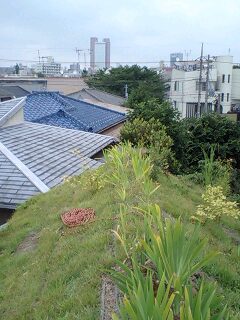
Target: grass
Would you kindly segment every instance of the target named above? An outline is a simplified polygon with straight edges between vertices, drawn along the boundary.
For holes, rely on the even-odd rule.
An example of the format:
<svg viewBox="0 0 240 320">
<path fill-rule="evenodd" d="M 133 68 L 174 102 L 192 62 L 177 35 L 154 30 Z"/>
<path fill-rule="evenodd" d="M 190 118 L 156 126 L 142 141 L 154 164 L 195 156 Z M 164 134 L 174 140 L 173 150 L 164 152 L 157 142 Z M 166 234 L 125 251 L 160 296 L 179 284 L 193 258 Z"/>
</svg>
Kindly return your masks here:
<svg viewBox="0 0 240 320">
<path fill-rule="evenodd" d="M 204 269 L 209 277 L 217 281 L 218 285 L 218 294 L 222 295 L 222 304 L 228 304 L 230 312 L 238 319 L 240 319 L 240 304 L 239 300 L 240 292 L 240 258 L 238 250 L 240 243 L 238 243 L 223 229 L 229 228 L 239 235 L 239 241 L 240 239 L 240 221 L 229 217 L 224 217 L 220 223 L 212 221 L 201 227 L 201 237 L 208 240 L 208 246 L 207 250 L 214 250 L 221 252 L 215 262 Z M 184 177 L 178 177 L 171 175 L 167 176 L 160 173 L 159 177 L 160 187 L 155 196 L 159 201 L 160 207 L 175 217 L 182 216 L 188 229 L 193 231 L 193 226 L 189 220 L 192 214 L 196 211 L 196 207 L 201 201 L 201 195 L 204 189 L 190 181 Z"/>
<path fill-rule="evenodd" d="M 45 319 L 98 319 L 100 315 L 100 298 L 101 276 L 105 269 L 114 264 L 110 248 L 112 241 L 113 216 L 118 212 L 119 205 L 114 196 L 114 187 L 107 186 L 95 192 L 94 186 L 84 187 L 88 176 L 82 176 L 76 184 L 70 181 L 46 194 L 35 197 L 19 208 L 10 221 L 8 229 L 0 233 L 0 319 Z M 240 292 L 240 279 L 239 260 L 237 244 L 225 231 L 223 227 L 230 228 L 239 234 L 240 228 L 240 222 L 227 218 L 222 220 L 221 224 L 211 222 L 201 227 L 201 238 L 208 238 L 208 250 L 212 249 L 222 252 L 214 263 L 204 269 L 208 276 L 215 279 L 218 283 L 218 294 L 222 295 L 222 305 L 228 303 L 230 312 L 239 320 L 240 316 L 239 296 Z M 159 203 L 162 208 L 174 217 L 182 216 L 188 229 L 193 231 L 193 226 L 190 222 L 190 217 L 195 211 L 197 205 L 201 203 L 202 188 L 183 177 L 160 174 L 158 178 L 160 186 L 152 197 L 151 202 Z M 86 226 L 69 229 L 61 224 L 60 213 L 74 207 L 93 207 L 96 211 L 97 221 Z M 36 248 L 28 253 L 16 252 L 17 248 L 30 232 L 36 232 L 39 238 Z M 132 234 L 136 228 L 142 229 L 133 213 L 129 211 L 130 218 L 129 229 Z M 132 197 L 127 201 L 131 204 L 137 205 L 137 197 L 133 198 L 138 192 L 136 185 L 133 180 L 130 184 Z M 116 252 L 121 255 L 120 251 Z"/>
<path fill-rule="evenodd" d="M 100 286 L 102 271 L 112 263 L 112 257 L 109 247 L 112 237 L 110 230 L 112 226 L 111 218 L 115 208 L 110 202 L 110 194 L 108 188 L 94 194 L 89 190 L 82 190 L 81 184 L 75 185 L 68 182 L 46 194 L 34 198 L 18 209 L 10 221 L 8 229 L 0 233 L 0 319 L 7 319 L 95 319 L 99 318 L 100 310 Z M 69 229 L 61 224 L 60 214 L 64 211 L 74 207 L 94 207 L 98 221 L 87 225 L 88 226 Z M 15 252 L 18 246 L 30 232 L 36 232 L 39 236 L 37 248 L 30 252 Z"/>
</svg>

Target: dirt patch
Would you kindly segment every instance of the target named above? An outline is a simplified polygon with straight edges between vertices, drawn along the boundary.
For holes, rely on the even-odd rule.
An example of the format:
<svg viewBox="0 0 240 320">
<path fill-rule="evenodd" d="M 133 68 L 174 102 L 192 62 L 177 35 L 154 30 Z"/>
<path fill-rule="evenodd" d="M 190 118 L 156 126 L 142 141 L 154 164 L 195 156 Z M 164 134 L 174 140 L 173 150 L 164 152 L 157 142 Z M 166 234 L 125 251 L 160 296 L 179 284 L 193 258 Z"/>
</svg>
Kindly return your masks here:
<svg viewBox="0 0 240 320">
<path fill-rule="evenodd" d="M 118 312 L 118 306 L 117 308 L 118 302 L 118 290 L 116 286 L 113 282 L 109 277 L 104 275 L 102 279 L 102 287 L 101 294 L 102 292 L 101 301 L 101 320 L 111 320 L 112 318 L 112 314 Z"/>
<path fill-rule="evenodd" d="M 33 251 L 36 248 L 39 237 L 37 233 L 33 232 L 31 232 L 19 245 L 17 248 L 16 253 L 27 252 Z"/>
</svg>

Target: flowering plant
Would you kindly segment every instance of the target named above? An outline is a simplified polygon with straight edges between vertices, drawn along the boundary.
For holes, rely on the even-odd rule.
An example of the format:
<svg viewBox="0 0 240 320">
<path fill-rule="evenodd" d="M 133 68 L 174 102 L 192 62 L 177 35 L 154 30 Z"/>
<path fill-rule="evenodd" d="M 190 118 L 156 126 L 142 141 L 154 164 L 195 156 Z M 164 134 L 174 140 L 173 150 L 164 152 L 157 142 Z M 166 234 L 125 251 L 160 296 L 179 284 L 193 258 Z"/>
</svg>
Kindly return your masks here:
<svg viewBox="0 0 240 320">
<path fill-rule="evenodd" d="M 205 193 L 202 195 L 203 203 L 202 205 L 198 205 L 196 214 L 192 218 L 201 222 L 205 223 L 207 219 L 214 220 L 220 220 L 222 216 L 229 216 L 236 219 L 240 217 L 240 211 L 236 203 L 238 202 L 228 201 L 225 195 L 221 186 L 208 186 Z"/>
</svg>

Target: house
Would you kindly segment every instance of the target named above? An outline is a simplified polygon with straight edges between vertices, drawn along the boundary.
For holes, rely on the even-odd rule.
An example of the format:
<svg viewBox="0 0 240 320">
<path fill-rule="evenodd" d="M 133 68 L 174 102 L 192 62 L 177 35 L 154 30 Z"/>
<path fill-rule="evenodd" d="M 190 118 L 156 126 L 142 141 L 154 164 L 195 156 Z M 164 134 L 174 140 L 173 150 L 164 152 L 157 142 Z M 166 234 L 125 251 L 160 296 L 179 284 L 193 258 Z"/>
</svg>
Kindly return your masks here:
<svg viewBox="0 0 240 320">
<path fill-rule="evenodd" d="M 126 114 L 107 109 L 98 105 L 92 104 L 62 95 L 57 92 L 34 92 L 28 96 L 24 108 L 24 117 L 26 121 L 50 125 L 89 132 L 99 133 L 116 136 L 118 133 L 123 123 L 126 119 Z"/>
<path fill-rule="evenodd" d="M 101 90 L 90 88 L 85 88 L 83 89 L 75 92 L 68 95 L 68 96 L 79 100 L 83 100 L 94 104 L 101 105 L 111 110 L 119 111 L 120 112 L 127 113 L 128 109 L 123 106 L 126 100 L 122 97 L 112 94 L 106 92 Z"/>
<path fill-rule="evenodd" d="M 84 88 L 88 88 L 88 85 L 85 83 L 83 78 L 77 78 L 59 77 L 50 77 L 45 81 L 47 81 L 47 85 L 46 87 L 48 91 L 57 91 L 61 93 L 62 94 L 67 95 L 72 93 L 83 89 Z"/>
<path fill-rule="evenodd" d="M 23 97 L 30 93 L 30 92 L 24 89 L 19 86 L 12 86 L 4 85 L 0 85 L 0 102 L 1 102 L 15 98 Z"/>
<path fill-rule="evenodd" d="M 240 105 L 240 66 L 233 63 L 233 57 L 228 55 L 226 56 L 220 56 L 209 58 L 209 68 L 207 59 L 203 60 L 201 88 L 199 96 L 200 60 L 190 61 L 176 62 L 173 69 L 172 68 L 170 93 L 169 98 L 175 108 L 179 110 L 183 118 L 187 118 L 196 117 L 197 113 L 197 106 L 199 97 L 200 99 L 201 114 L 205 108 L 205 102 L 208 111 L 218 110 L 222 113 L 226 113 Z M 209 77 L 207 82 L 207 70 L 209 70 Z"/>
<path fill-rule="evenodd" d="M 36 91 L 41 91 L 46 89 L 47 87 L 47 80 L 45 79 L 35 78 L 31 77 L 11 76 L 8 77 L 0 78 L 0 86 L 16 86 L 20 87 L 25 90 L 29 92 Z"/>
<path fill-rule="evenodd" d="M 101 102 L 114 105 L 123 106 L 126 100 L 124 98 L 117 95 L 100 90 L 92 88 L 85 88 L 80 91 L 76 92 L 68 96 L 71 96 L 78 99 L 83 100 L 87 99 Z M 80 95 L 74 97 L 73 95 Z"/>
<path fill-rule="evenodd" d="M 101 164 L 96 159 L 99 153 L 105 148 L 115 143 L 115 139 L 108 136 L 87 132 L 28 122 L 25 122 L 23 116 L 23 109 L 26 99 L 24 98 L 19 98 L 0 103 L 0 208 L 14 209 L 18 205 L 22 203 L 34 195 L 47 192 L 50 189 L 62 183 L 64 177 L 78 175 L 90 168 L 96 168 Z"/>
</svg>

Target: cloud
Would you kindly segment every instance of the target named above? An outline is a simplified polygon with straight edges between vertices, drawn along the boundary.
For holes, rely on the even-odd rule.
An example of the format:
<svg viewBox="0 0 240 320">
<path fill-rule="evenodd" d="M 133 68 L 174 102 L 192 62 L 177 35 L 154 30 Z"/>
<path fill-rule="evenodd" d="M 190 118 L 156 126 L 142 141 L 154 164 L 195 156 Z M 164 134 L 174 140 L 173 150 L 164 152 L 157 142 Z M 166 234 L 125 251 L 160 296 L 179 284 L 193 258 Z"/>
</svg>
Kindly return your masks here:
<svg viewBox="0 0 240 320">
<path fill-rule="evenodd" d="M 110 36 L 112 45 L 111 49 L 113 61 L 168 60 L 170 51 L 182 51 L 191 49 L 193 58 L 199 55 L 201 41 L 205 43 L 205 52 L 212 54 L 226 54 L 229 47 L 236 60 L 240 62 L 240 49 L 238 43 L 238 35 L 240 28 L 240 0 L 234 0 L 171 0 L 133 0 L 129 1 L 91 0 L 90 2 L 81 0 L 49 0 L 45 2 L 38 0 L 26 0 L 22 1 L 8 0 L 1 0 L 1 11 L 0 30 L 0 57 L 27 59 L 31 60 L 37 58 L 37 50 L 40 49 L 42 55 L 53 55 L 58 61 L 76 61 L 75 46 L 84 49 L 89 47 L 89 37 L 96 36 L 100 39 Z"/>
</svg>

